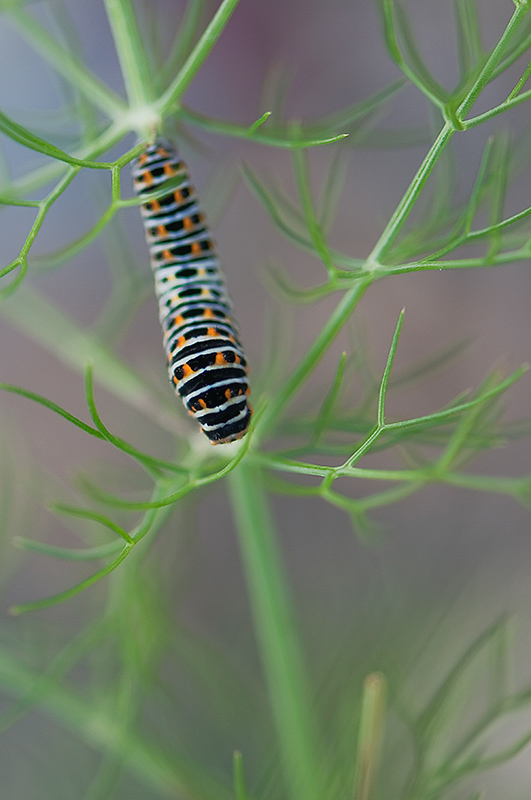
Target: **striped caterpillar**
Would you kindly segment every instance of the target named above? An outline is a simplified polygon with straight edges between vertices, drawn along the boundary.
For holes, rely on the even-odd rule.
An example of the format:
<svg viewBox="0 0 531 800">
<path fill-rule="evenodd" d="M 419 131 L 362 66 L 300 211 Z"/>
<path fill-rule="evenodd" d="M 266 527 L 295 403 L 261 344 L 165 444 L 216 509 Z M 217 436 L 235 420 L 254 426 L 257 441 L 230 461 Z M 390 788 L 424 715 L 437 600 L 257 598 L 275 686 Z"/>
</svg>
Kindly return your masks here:
<svg viewBox="0 0 531 800">
<path fill-rule="evenodd" d="M 132 171 L 135 191 L 139 197 L 163 188 L 166 181 L 172 181 L 172 188 L 160 198 L 145 201 L 140 205 L 155 283 L 170 381 L 189 413 L 193 415 L 212 444 L 228 443 L 243 437 L 247 431 L 252 412 L 247 400 L 250 390 L 248 384 L 246 362 L 236 325 L 232 317 L 232 308 L 205 218 L 198 206 L 194 188 L 190 183 L 187 168 L 174 147 L 164 139 L 157 139 L 133 162 Z"/>
</svg>

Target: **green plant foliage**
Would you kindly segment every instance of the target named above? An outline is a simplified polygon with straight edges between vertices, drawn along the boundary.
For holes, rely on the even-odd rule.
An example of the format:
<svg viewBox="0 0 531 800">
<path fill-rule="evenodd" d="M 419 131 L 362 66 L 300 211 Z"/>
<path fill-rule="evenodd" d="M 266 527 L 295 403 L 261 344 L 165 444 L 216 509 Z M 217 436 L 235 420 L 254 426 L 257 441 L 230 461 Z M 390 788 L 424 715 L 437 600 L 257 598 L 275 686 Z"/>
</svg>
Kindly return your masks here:
<svg viewBox="0 0 531 800">
<path fill-rule="evenodd" d="M 405 9 L 393 0 L 380 0 L 383 35 L 389 56 L 403 76 L 361 103 L 304 123 L 284 117 L 280 102 L 243 124 L 209 117 L 183 105 L 182 98 L 238 7 L 238 0 L 222 0 L 208 21 L 203 0 L 190 0 L 164 62 L 154 54 L 130 0 L 103 1 L 126 89 L 122 97 L 89 70 L 77 49 L 75 32 L 65 14 L 56 14 L 58 37 L 33 13 L 32 2 L 0 2 L 0 12 L 56 73 L 69 100 L 65 114 L 76 130 L 77 144 L 68 152 L 1 111 L 0 132 L 42 157 L 28 174 L 3 182 L 0 204 L 34 209 L 35 215 L 18 256 L 0 270 L 1 314 L 73 369 L 84 371 L 88 422 L 36 392 L 29 379 L 25 388 L 1 383 L 0 390 L 41 406 L 95 441 L 142 477 L 142 489 L 114 490 L 103 477 L 81 476 L 77 481 L 78 502 L 54 502 L 49 509 L 72 528 L 73 547 L 51 545 L 25 533 L 14 540 L 17 547 L 44 558 L 87 564 L 89 572 L 52 596 L 17 603 L 11 610 L 16 615 L 63 603 L 106 578 L 109 593 L 101 616 L 60 647 L 44 668 L 6 647 L 0 656 L 0 689 L 11 702 L 0 716 L 1 732 L 37 709 L 105 756 L 84 798 L 111 798 L 123 775 L 131 775 L 156 796 L 215 800 L 276 797 L 288 800 L 382 799 L 437 800 L 456 788 L 471 800 L 482 795 L 465 781 L 514 758 L 531 740 L 529 729 L 501 746 L 493 728 L 530 705 L 531 688 L 515 691 L 507 679 L 507 622 L 496 622 L 469 646 L 421 710 L 399 708 L 389 677 L 372 670 L 359 690 L 349 764 L 321 757 L 327 748 L 297 627 L 289 581 L 276 540 L 270 494 L 317 498 L 346 513 L 359 537 L 370 538 L 375 529 L 374 510 L 395 504 L 434 483 L 507 496 L 527 506 L 531 500 L 531 475 L 512 477 L 471 471 L 473 458 L 529 431 L 529 424 L 502 421 L 504 396 L 526 371 L 523 366 L 506 375 L 493 368 L 479 385 L 429 413 L 397 420 L 388 413 L 388 399 L 399 385 L 423 379 L 460 349 L 455 345 L 401 374 L 393 368 L 406 318 L 400 313 L 385 364 L 367 369 L 363 353 L 342 353 L 331 381 L 304 410 L 294 406 L 373 283 L 405 273 L 501 267 L 531 258 L 531 206 L 506 217 L 506 189 L 519 164 L 510 135 L 496 132 L 487 141 L 473 186 L 465 199 L 456 203 L 448 168 L 452 140 L 530 100 L 531 8 L 527 0 L 515 0 L 511 18 L 492 48 L 482 44 L 480 10 L 474 0 L 456 0 L 456 47 L 459 74 L 455 89 L 444 87 L 429 70 Z M 289 151 L 292 159 L 294 193 L 247 164 L 242 170 L 247 184 L 282 237 L 317 260 L 323 273 L 314 286 L 298 286 L 284 267 L 275 266 L 269 278 L 273 291 L 292 304 L 312 304 L 329 295 L 336 304 L 296 365 L 279 364 L 256 379 L 255 409 L 250 432 L 242 442 L 212 451 L 201 447 L 179 421 L 171 399 L 158 393 L 112 347 L 120 324 L 149 291 L 145 274 L 117 266 L 108 300 L 93 327 L 84 329 L 26 282 L 29 273 L 52 272 L 99 238 L 122 210 L 140 201 L 122 196 L 122 172 L 155 130 L 174 125 L 174 119 L 191 128 Z M 146 568 L 163 525 L 206 487 L 227 478 L 266 689 L 272 758 L 281 764 L 281 777 L 262 790 L 249 787 L 244 772 L 246 754 L 235 753 L 233 788 L 186 749 L 186 729 L 171 743 L 149 739 L 137 726 L 146 697 L 155 717 L 178 711 L 178 701 L 165 697 L 156 677 L 166 647 L 179 647 L 192 676 L 203 670 L 202 685 L 220 716 L 231 714 L 233 702 L 254 702 L 230 692 L 212 664 L 218 660 L 179 630 L 168 636 L 173 623 L 158 590 L 157 578 Z M 381 146 L 391 135 L 375 131 L 376 122 L 407 86 L 420 90 L 436 115 L 438 131 L 404 194 L 367 257 L 340 252 L 330 244 L 330 230 L 343 186 L 343 152 L 334 157 L 319 189 L 311 184 L 312 151 L 337 144 Z M 35 255 L 34 246 L 53 207 L 83 170 L 105 171 L 111 190 L 98 221 L 56 251 Z M 173 458 L 136 447 L 109 429 L 97 405 L 98 389 L 105 389 L 171 434 Z M 413 757 L 405 782 L 386 794 L 385 770 L 387 722 L 394 714 L 404 725 Z M 110 678 L 95 683 L 92 698 L 83 697 L 71 676 L 97 650 L 107 655 Z M 476 102 L 503 72 L 520 69 L 511 94 L 475 116 Z M 98 160 L 133 132 L 143 141 L 111 161 Z M 405 131 L 395 137 L 395 147 L 427 138 L 427 130 Z M 384 452 L 396 466 L 374 467 L 366 458 Z M 362 386 L 355 404 L 349 383 L 354 375 Z M 473 693 L 485 683 L 488 689 L 477 699 Z M 464 697 L 475 707 L 469 717 Z"/>
</svg>

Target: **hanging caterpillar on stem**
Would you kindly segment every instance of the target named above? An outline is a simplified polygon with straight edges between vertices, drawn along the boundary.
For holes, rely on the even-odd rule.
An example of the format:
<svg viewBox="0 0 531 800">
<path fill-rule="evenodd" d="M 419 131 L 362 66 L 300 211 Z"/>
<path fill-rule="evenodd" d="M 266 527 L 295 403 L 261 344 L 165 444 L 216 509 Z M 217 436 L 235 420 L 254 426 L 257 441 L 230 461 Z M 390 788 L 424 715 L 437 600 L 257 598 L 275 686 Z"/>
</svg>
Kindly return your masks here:
<svg viewBox="0 0 531 800">
<path fill-rule="evenodd" d="M 252 411 L 247 399 L 250 392 L 247 375 L 247 365 L 232 312 L 232 306 L 205 218 L 198 205 L 195 191 L 190 182 L 187 167 L 172 144 L 158 137 L 153 144 L 149 144 L 132 165 L 134 188 L 139 197 L 163 188 L 165 183 L 171 181 L 172 187 L 161 197 L 143 202 L 140 207 L 154 276 L 170 381 L 189 413 L 193 415 L 212 444 L 224 444 L 242 438 L 248 430 Z"/>
</svg>

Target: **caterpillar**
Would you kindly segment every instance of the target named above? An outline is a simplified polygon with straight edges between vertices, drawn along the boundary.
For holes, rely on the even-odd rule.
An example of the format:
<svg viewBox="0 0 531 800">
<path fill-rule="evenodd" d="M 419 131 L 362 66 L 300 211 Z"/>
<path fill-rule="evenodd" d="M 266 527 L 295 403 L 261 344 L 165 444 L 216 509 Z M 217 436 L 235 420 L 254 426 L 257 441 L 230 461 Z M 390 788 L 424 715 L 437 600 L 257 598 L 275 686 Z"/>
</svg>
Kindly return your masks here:
<svg viewBox="0 0 531 800">
<path fill-rule="evenodd" d="M 225 444 L 241 438 L 247 433 L 252 412 L 247 399 L 250 392 L 247 376 L 247 365 L 232 312 L 232 304 L 228 294 L 205 217 L 199 208 L 194 188 L 190 182 L 187 167 L 174 145 L 159 137 L 132 162 L 134 190 L 139 197 L 163 188 L 171 180 L 171 186 L 163 196 L 143 202 L 140 206 L 155 284 L 170 382 L 190 414 L 194 417 L 212 444 Z"/>
</svg>

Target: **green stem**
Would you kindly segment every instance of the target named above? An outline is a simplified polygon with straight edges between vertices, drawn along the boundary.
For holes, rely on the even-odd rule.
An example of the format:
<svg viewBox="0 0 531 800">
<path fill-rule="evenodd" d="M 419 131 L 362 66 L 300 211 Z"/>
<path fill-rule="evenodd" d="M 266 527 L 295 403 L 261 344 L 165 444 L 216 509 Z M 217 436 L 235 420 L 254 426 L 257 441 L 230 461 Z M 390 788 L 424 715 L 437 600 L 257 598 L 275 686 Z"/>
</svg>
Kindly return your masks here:
<svg viewBox="0 0 531 800">
<path fill-rule="evenodd" d="M 171 80 L 186 57 L 186 53 L 190 51 L 193 42 L 196 38 L 199 30 L 205 7 L 205 0 L 189 0 L 180 22 L 174 41 L 166 60 L 164 64 L 159 71 L 158 77 L 159 81 L 159 86 L 165 86 Z"/>
<path fill-rule="evenodd" d="M 206 59 L 225 27 L 238 4 L 239 0 L 224 0 L 221 4 L 176 78 L 155 104 L 157 112 L 163 117 L 169 110 L 174 110 L 184 92 Z"/>
<path fill-rule="evenodd" d="M 481 125 L 499 115 L 529 100 L 531 96 L 531 90 L 527 90 L 516 97 L 507 100 L 487 111 L 474 117 L 470 118 L 463 122 L 464 131 L 465 130 Z"/>
<path fill-rule="evenodd" d="M 367 260 L 367 269 L 373 264 L 373 269 L 377 270 L 379 261 L 395 240 L 407 219 L 432 171 L 443 150 L 450 140 L 455 130 L 448 121 L 443 127 L 429 151 L 387 225 L 369 256 Z"/>
<path fill-rule="evenodd" d="M 246 461 L 231 473 L 229 480 L 240 545 L 264 671 L 266 676 L 279 745 L 283 760 L 286 780 L 291 800 L 322 800 L 322 784 L 315 738 L 316 726 L 311 713 L 311 701 L 284 569 L 275 538 L 274 525 L 261 484 L 260 470 Z"/>
<path fill-rule="evenodd" d="M 529 259 L 530 252 L 528 247 L 525 244 L 523 247 L 510 251 L 500 253 L 487 261 L 484 256 L 474 258 L 448 259 L 433 260 L 429 259 L 403 264 L 397 266 L 381 268 L 378 272 L 378 276 L 382 277 L 418 271 L 438 270 L 437 271 L 456 269 L 484 269 L 488 267 L 493 267 L 508 263 Z"/>
<path fill-rule="evenodd" d="M 456 116 L 460 121 L 464 119 L 484 89 L 491 79 L 494 71 L 501 59 L 504 51 L 515 34 L 524 17 L 529 11 L 529 6 L 527 0 L 515 0 L 516 7 L 510 20 L 497 44 L 488 59 L 477 79 L 471 89 L 458 108 Z"/>
<path fill-rule="evenodd" d="M 152 70 L 138 28 L 130 0 L 104 0 L 107 16 L 112 33 L 130 105 L 134 108 L 140 106 L 147 105 L 152 99 L 154 94 L 151 80 Z"/>
<path fill-rule="evenodd" d="M 527 67 L 523 74 L 511 93 L 507 96 L 507 102 L 517 97 L 531 75 L 531 61 Z"/>
</svg>

